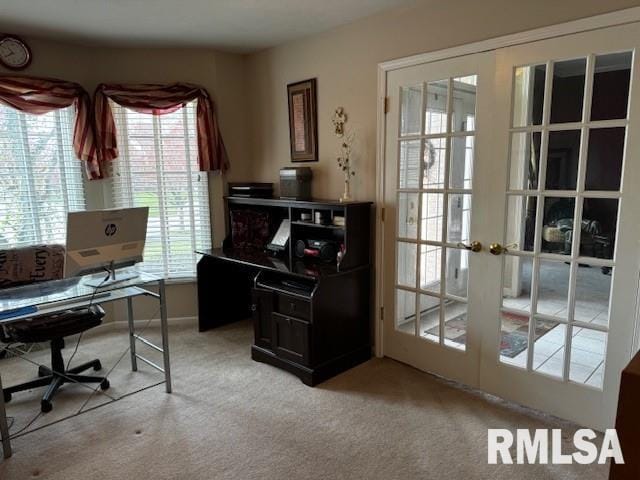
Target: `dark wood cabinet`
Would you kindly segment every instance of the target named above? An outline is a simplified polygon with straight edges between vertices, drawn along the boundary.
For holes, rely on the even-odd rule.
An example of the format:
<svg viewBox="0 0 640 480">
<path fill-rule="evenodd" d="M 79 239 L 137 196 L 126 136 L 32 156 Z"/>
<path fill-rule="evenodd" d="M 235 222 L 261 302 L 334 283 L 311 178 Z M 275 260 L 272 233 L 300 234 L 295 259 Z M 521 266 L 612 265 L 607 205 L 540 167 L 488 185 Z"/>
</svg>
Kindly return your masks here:
<svg viewBox="0 0 640 480">
<path fill-rule="evenodd" d="M 278 357 L 298 363 L 305 366 L 309 366 L 311 355 L 311 345 L 309 341 L 310 333 L 309 335 L 310 323 L 294 317 L 282 315 L 274 312 L 271 317 L 272 323 L 272 350 Z"/>
<path fill-rule="evenodd" d="M 638 407 L 640 400 L 640 354 L 638 352 L 622 372 L 619 394 L 617 414 L 615 426 L 624 459 L 623 465 L 611 460 L 609 480 L 636 480 L 640 478 L 640 411 Z"/>
<path fill-rule="evenodd" d="M 311 307 L 311 303 L 310 299 L 300 299 L 290 295 L 279 293 L 275 295 L 276 301 L 275 303 L 276 307 L 276 311 L 282 314 L 296 317 L 307 321 L 310 319 Z"/>
<path fill-rule="evenodd" d="M 258 209 L 277 221 L 270 227 L 275 231 L 282 219 L 289 219 L 291 226 L 290 242 L 280 258 L 272 258 L 264 252 L 232 249 L 229 237 L 224 248 L 204 251 L 198 266 L 199 322 L 201 331 L 249 316 L 251 311 L 255 334 L 251 354 L 254 360 L 271 364 L 297 375 L 305 384 L 313 386 L 371 357 L 371 307 L 370 228 L 371 204 L 360 202 L 350 203 L 264 199 L 247 199 L 228 197 L 226 209 Z M 317 258 L 297 258 L 293 245 L 299 240 L 325 240 L 341 244 L 343 252 L 341 261 L 323 261 Z M 344 225 L 325 224 L 319 225 L 301 221 L 301 212 L 322 211 L 326 218 L 344 217 Z"/>
<path fill-rule="evenodd" d="M 271 318 L 273 311 L 273 295 L 271 291 L 254 287 L 252 294 L 252 303 L 251 307 L 254 326 L 254 330 L 255 344 L 264 348 L 271 348 L 272 344 L 272 323 Z"/>
</svg>

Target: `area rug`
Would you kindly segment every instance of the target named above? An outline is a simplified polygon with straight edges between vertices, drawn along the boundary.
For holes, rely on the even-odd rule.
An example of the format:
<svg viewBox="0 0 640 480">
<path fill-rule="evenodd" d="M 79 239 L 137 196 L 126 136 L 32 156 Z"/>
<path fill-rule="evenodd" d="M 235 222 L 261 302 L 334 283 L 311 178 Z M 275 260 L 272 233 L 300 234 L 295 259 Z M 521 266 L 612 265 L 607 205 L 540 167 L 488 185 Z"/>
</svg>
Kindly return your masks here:
<svg viewBox="0 0 640 480">
<path fill-rule="evenodd" d="M 528 344 L 528 327 L 529 317 L 526 315 L 521 315 L 503 311 L 502 316 L 501 339 L 500 354 L 511 358 L 515 357 L 527 348 Z M 466 313 L 462 313 L 445 322 L 445 338 L 453 342 L 464 345 L 466 342 L 466 334 L 467 322 Z M 535 334 L 535 342 L 556 325 L 551 322 L 540 323 L 536 325 Z M 439 335 L 439 326 L 437 325 L 429 329 L 425 330 L 426 334 L 437 336 Z"/>
<path fill-rule="evenodd" d="M 466 345 L 466 332 L 467 324 L 466 313 L 462 313 L 445 322 L 445 330 L 444 334 L 445 338 L 451 341 L 462 345 Z M 439 336 L 439 325 L 436 325 L 429 329 L 425 330 L 425 334 Z"/>
</svg>

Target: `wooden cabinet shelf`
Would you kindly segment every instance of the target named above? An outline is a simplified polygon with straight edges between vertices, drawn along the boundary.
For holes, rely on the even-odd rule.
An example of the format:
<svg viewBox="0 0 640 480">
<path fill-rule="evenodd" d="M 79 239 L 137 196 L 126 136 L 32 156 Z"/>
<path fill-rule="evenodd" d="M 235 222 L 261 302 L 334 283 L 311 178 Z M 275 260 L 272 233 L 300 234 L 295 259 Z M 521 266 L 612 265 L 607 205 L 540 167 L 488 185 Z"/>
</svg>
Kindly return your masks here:
<svg viewBox="0 0 640 480">
<path fill-rule="evenodd" d="M 291 224 L 293 225 L 297 225 L 306 227 L 317 228 L 321 228 L 335 230 L 345 230 L 345 226 L 342 226 L 330 224 L 317 224 L 312 222 L 298 221 L 292 221 Z"/>
</svg>

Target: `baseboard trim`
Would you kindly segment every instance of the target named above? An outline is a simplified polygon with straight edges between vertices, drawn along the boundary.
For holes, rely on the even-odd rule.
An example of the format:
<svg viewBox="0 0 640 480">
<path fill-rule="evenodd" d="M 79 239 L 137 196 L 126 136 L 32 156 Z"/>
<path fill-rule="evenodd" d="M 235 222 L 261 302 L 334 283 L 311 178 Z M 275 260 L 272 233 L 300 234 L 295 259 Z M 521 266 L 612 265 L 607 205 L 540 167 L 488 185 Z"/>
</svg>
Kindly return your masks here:
<svg viewBox="0 0 640 480">
<path fill-rule="evenodd" d="M 182 317 L 168 317 L 167 321 L 168 324 L 187 323 L 193 323 L 197 324 L 198 318 L 197 316 L 184 316 Z M 134 326 L 138 327 L 146 325 L 147 323 L 152 324 L 160 324 L 160 318 L 154 318 L 150 319 L 144 319 L 134 320 Z M 115 320 L 109 323 L 118 327 L 123 327 L 128 328 L 128 320 Z"/>
<path fill-rule="evenodd" d="M 124 320 L 115 320 L 113 321 L 103 322 L 102 324 L 89 330 L 85 331 L 83 335 L 86 337 L 115 331 L 128 330 L 128 321 Z M 187 324 L 192 324 L 196 329 L 198 320 L 196 316 L 187 316 L 183 317 L 168 317 L 168 325 Z M 134 328 L 139 329 L 144 327 L 147 325 L 160 326 L 160 318 L 154 318 L 150 320 L 148 319 L 134 320 Z"/>
</svg>

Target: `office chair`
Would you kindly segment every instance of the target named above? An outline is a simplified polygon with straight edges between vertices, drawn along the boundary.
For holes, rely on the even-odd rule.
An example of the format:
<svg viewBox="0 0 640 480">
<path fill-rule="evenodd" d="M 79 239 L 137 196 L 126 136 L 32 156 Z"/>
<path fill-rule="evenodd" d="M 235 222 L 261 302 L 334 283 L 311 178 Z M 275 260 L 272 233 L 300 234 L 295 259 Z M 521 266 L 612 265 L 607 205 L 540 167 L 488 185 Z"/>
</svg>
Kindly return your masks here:
<svg viewBox="0 0 640 480">
<path fill-rule="evenodd" d="M 102 391 L 110 387 L 107 377 L 85 375 L 81 373 L 91 368 L 95 371 L 103 369 L 100 361 L 96 359 L 66 370 L 62 353 L 65 343 L 63 338 L 80 333 L 100 325 L 105 314 L 104 310 L 97 304 L 89 307 L 71 310 L 53 315 L 37 317 L 23 321 L 11 323 L 0 327 L 0 341 L 7 343 L 31 343 L 50 342 L 51 354 L 51 367 L 40 366 L 38 370 L 38 378 L 24 383 L 2 389 L 5 401 L 9 403 L 14 393 L 44 386 L 48 387 L 41 401 L 41 411 L 45 413 L 52 410 L 52 399 L 60 387 L 66 383 L 99 383 Z M 38 266 L 38 281 L 58 279 L 62 277 L 61 259 L 60 254 L 64 259 L 64 248 L 57 246 L 39 246 L 0 252 L 0 289 L 15 285 L 10 282 L 17 275 L 10 273 L 20 271 L 22 277 L 16 280 L 16 284 L 34 283 L 24 281 L 25 277 L 24 270 L 28 268 L 30 263 Z M 22 269 L 9 263 L 17 261 L 23 262 Z M 46 262 L 41 261 L 46 258 Z"/>
</svg>

